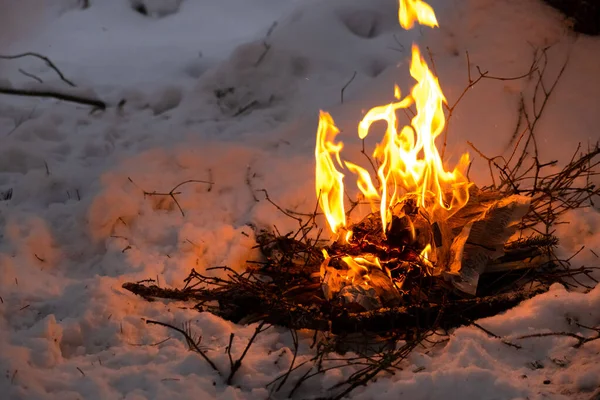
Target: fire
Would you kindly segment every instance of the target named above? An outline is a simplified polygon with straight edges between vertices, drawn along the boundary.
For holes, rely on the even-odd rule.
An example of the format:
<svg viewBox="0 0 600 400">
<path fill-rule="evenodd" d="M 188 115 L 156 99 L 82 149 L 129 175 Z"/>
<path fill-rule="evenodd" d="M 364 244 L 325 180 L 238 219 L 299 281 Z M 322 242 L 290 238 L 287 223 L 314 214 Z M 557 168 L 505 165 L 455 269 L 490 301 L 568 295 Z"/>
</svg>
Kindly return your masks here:
<svg viewBox="0 0 600 400">
<path fill-rule="evenodd" d="M 405 29 L 409 30 L 414 26 L 414 22 L 418 22 L 422 25 L 433 27 L 438 27 L 437 19 L 431 6 L 420 0 L 399 0 L 399 17 L 400 25 Z"/>
<path fill-rule="evenodd" d="M 339 131 L 330 115 L 322 111 L 320 115 L 315 153 L 316 159 L 316 189 L 320 205 L 334 234 L 347 226 L 344 204 L 344 175 L 340 170 L 347 170 L 355 176 L 358 189 L 372 204 L 374 211 L 379 211 L 384 233 L 388 230 L 394 215 L 402 216 L 403 212 L 396 207 L 408 198 L 416 200 L 416 204 L 426 212 L 431 223 L 447 219 L 466 204 L 469 198 L 469 183 L 464 173 L 469 163 L 469 154 L 462 155 L 456 167 L 450 171 L 445 169 L 435 141 L 443 133 L 446 120 L 444 112 L 445 98 L 437 78 L 428 67 L 417 46 L 413 44 L 410 72 L 416 83 L 404 99 L 396 85 L 393 93 L 397 101 L 370 109 L 358 125 L 358 135 L 362 140 L 368 136 L 371 125 L 378 121 L 385 121 L 387 126 L 383 139 L 377 144 L 372 156 L 378 163 L 376 184 L 366 169 L 348 161 L 342 161 L 341 154 L 343 143 L 334 141 Z M 400 0 L 399 19 L 401 26 L 407 29 L 412 28 L 415 22 L 432 27 L 439 26 L 432 7 L 420 0 Z M 365 263 L 364 259 L 346 257 L 342 259 L 354 273 L 363 275 L 367 266 L 378 265 L 378 260 Z M 409 124 L 398 129 L 397 111 L 415 105 L 416 113 Z M 434 250 L 429 243 L 420 255 L 429 261 Z M 345 237 L 347 243 L 353 235 L 348 230 Z"/>
<path fill-rule="evenodd" d="M 334 144 L 335 137 L 339 132 L 331 116 L 327 113 L 321 111 L 317 136 L 317 143 L 315 151 L 316 161 L 316 188 L 320 206 L 325 214 L 332 231 L 336 233 L 339 228 L 345 226 L 345 216 L 343 196 L 344 196 L 343 181 L 344 175 L 336 169 L 334 161 L 341 167 L 340 153 L 343 147 L 343 143 Z"/>
</svg>

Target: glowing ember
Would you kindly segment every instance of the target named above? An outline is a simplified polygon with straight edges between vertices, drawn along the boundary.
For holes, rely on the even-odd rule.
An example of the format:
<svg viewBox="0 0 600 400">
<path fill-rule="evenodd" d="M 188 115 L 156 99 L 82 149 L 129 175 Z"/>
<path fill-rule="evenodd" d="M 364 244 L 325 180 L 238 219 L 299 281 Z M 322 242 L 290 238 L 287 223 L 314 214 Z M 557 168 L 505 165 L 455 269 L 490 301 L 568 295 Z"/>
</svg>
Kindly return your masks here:
<svg viewBox="0 0 600 400">
<path fill-rule="evenodd" d="M 331 116 L 323 111 L 320 115 L 315 153 L 316 159 L 316 190 L 321 208 L 333 233 L 338 233 L 347 226 L 344 204 L 344 175 L 340 170 L 346 169 L 356 176 L 356 184 L 361 193 L 370 201 L 374 211 L 379 211 L 384 237 L 389 230 L 394 217 L 402 217 L 405 213 L 401 206 L 409 198 L 423 210 L 431 224 L 446 220 L 468 202 L 470 185 L 464 173 L 469 163 L 469 154 L 464 154 L 452 172 L 445 169 L 435 142 L 444 129 L 445 121 L 443 106 L 446 101 L 437 79 L 428 67 L 417 46 L 413 44 L 410 74 L 417 82 L 408 96 L 402 98 L 399 87 L 395 87 L 396 102 L 370 109 L 358 125 L 358 136 L 362 139 L 368 136 L 371 125 L 378 121 L 385 121 L 387 126 L 383 139 L 377 145 L 372 155 L 378 164 L 376 186 L 368 170 L 340 158 L 343 142 L 333 142 L 339 132 Z M 401 26 L 407 29 L 412 28 L 415 22 L 432 27 L 439 26 L 432 7 L 420 0 L 400 0 L 399 19 Z M 372 266 L 380 267 L 379 260 L 348 256 L 341 258 L 352 272 L 349 276 L 360 275 L 364 281 L 365 272 Z M 413 104 L 417 110 L 410 124 L 398 129 L 397 110 L 410 108 Z M 426 243 L 419 256 L 426 260 L 432 260 L 434 250 L 431 243 Z M 348 230 L 343 237 L 349 244 L 353 234 Z"/>
</svg>

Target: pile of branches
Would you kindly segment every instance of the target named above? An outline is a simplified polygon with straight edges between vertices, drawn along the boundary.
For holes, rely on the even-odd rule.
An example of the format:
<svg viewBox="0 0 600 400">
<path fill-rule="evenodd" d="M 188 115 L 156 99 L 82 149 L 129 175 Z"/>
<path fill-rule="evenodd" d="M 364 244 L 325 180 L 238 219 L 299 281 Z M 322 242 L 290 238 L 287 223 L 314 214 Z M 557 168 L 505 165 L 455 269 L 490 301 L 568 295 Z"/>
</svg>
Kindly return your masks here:
<svg viewBox="0 0 600 400">
<path fill-rule="evenodd" d="M 561 259 L 555 253 L 558 240 L 555 236 L 555 228 L 566 211 L 593 206 L 600 195 L 600 189 L 593 182 L 599 173 L 600 149 L 598 144 L 578 150 L 564 167 L 558 169 L 556 161 L 542 161 L 538 151 L 535 132 L 548 100 L 566 66 L 566 61 L 555 81 L 548 83 L 543 80 L 548 57 L 545 49 L 536 56 L 528 74 L 513 79 L 537 77 L 532 105 L 521 99 L 519 124 L 515 132 L 514 150 L 510 157 L 488 157 L 471 144 L 476 151 L 489 165 L 493 185 L 480 189 L 509 196 L 516 194 L 528 196 L 532 205 L 520 224 L 521 239 L 506 244 L 502 262 L 527 266 L 490 271 L 480 277 L 476 296 L 469 296 L 459 293 L 441 277 L 425 273 L 417 261 L 410 277 L 413 283 L 404 291 L 401 304 L 369 310 L 362 310 L 346 306 L 336 298 L 330 299 L 324 294 L 321 267 L 324 260 L 323 249 L 335 251 L 335 245 L 322 238 L 322 231 L 317 224 L 317 206 L 310 214 L 301 214 L 284 208 L 275 203 L 263 189 L 265 199 L 286 216 L 297 221 L 298 230 L 287 233 L 256 229 L 257 246 L 263 258 L 235 268 L 224 266 L 210 268 L 202 273 L 192 269 L 181 288 L 161 288 L 152 280 L 124 283 L 124 288 L 148 300 L 165 299 L 189 302 L 200 312 L 209 312 L 239 324 L 260 323 L 240 359 L 231 364 L 230 382 L 257 335 L 272 325 L 288 328 L 294 340 L 294 357 L 288 371 L 269 384 L 275 392 L 287 386 L 290 397 L 309 379 L 324 373 L 330 368 L 352 367 L 355 373 L 338 385 L 332 399 L 341 399 L 357 387 L 365 384 L 383 371 L 392 372 L 419 345 L 431 346 L 443 342 L 450 329 L 463 325 L 477 326 L 491 336 L 498 337 L 476 323 L 478 319 L 498 314 L 544 291 L 557 282 L 569 287 L 590 290 L 596 283 L 593 267 L 572 268 L 568 259 Z M 311 360 L 296 364 L 300 329 L 313 330 L 315 355 Z M 372 215 L 350 228 L 366 237 L 378 228 Z M 213 364 L 188 331 L 158 321 L 147 321 L 171 327 L 184 334 L 191 348 Z M 577 347 L 600 337 L 600 328 L 590 328 L 598 334 L 592 338 L 566 333 L 551 333 L 578 338 Z M 343 353 L 350 349 L 359 356 L 335 363 L 333 353 Z M 465 91 L 482 79 L 511 79 L 493 77 L 478 69 L 480 76 L 473 80 L 469 71 L 469 84 Z M 528 259 L 545 254 L 544 262 L 527 267 Z M 448 109 L 450 116 L 462 96 Z M 398 348 L 397 340 L 404 340 L 405 344 Z M 521 346 L 502 340 L 508 345 L 518 348 Z"/>
</svg>

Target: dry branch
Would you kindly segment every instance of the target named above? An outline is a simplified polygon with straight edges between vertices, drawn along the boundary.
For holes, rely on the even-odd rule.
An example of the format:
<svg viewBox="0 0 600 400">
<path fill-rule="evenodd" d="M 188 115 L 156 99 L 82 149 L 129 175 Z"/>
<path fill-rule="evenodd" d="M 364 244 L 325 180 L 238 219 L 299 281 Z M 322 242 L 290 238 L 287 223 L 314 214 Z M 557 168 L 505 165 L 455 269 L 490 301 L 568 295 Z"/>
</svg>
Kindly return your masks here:
<svg viewBox="0 0 600 400">
<path fill-rule="evenodd" d="M 0 55 L 0 59 L 12 60 L 27 57 L 34 57 L 43 60 L 49 67 L 55 71 L 62 81 L 72 87 L 77 87 L 73 82 L 66 78 L 63 74 L 53 62 L 47 57 L 37 53 L 33 52 L 27 52 L 22 54 L 12 55 Z"/>
<path fill-rule="evenodd" d="M 98 99 L 86 97 L 74 94 L 46 89 L 18 89 L 6 87 L 0 87 L 0 94 L 21 96 L 30 97 L 53 98 L 64 101 L 76 103 L 91 106 L 96 109 L 105 110 L 107 106 L 106 103 Z"/>
<path fill-rule="evenodd" d="M 187 329 L 184 324 L 185 329 L 181 329 L 170 324 L 165 323 L 158 321 L 150 320 L 146 320 L 146 324 L 150 324 L 163 326 L 174 330 L 182 334 L 191 350 L 193 350 L 201 356 L 211 367 L 214 370 L 221 376 L 221 373 L 213 362 L 200 347 L 199 345 L 201 337 L 194 339 L 190 334 L 190 330 L 188 325 Z"/>
</svg>

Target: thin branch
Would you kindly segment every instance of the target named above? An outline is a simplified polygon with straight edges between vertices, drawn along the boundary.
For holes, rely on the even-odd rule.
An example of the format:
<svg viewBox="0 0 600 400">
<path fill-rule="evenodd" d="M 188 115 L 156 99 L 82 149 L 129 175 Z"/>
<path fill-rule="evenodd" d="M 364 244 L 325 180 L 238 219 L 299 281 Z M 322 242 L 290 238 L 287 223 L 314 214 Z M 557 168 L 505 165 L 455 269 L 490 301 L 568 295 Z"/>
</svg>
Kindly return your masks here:
<svg viewBox="0 0 600 400">
<path fill-rule="evenodd" d="M 179 328 L 169 324 L 158 321 L 150 320 L 146 320 L 146 324 L 152 324 L 161 326 L 169 328 L 174 330 L 180 333 L 185 337 L 186 341 L 190 347 L 190 349 L 196 352 L 202 356 L 212 368 L 214 370 L 221 376 L 221 373 L 213 362 L 198 345 L 197 341 L 192 338 L 187 332 Z"/>
<path fill-rule="evenodd" d="M 341 102 L 343 105 L 344 101 L 344 94 L 345 90 L 353 81 L 357 75 L 357 71 L 354 71 L 354 72 L 352 76 L 349 81 L 345 84 L 341 90 L 341 94 L 340 92 L 341 98 Z"/>
<path fill-rule="evenodd" d="M 231 347 L 233 339 L 234 333 L 231 334 L 229 343 L 228 352 L 231 364 L 231 370 L 226 382 L 229 385 L 231 385 L 234 376 L 241 366 L 243 360 L 252 344 L 258 335 L 271 327 L 271 325 L 264 329 L 261 328 L 266 324 L 263 320 L 257 327 L 254 332 L 252 336 L 249 340 L 241 356 L 234 362 L 232 361 L 231 352 Z"/>
<path fill-rule="evenodd" d="M 94 107 L 96 109 L 105 110 L 107 106 L 106 103 L 98 99 L 90 98 L 46 89 L 42 90 L 36 89 L 17 89 L 4 87 L 0 87 L 0 94 L 21 96 L 30 97 L 53 98 L 64 101 L 82 104 Z"/>
<path fill-rule="evenodd" d="M 72 87 L 77 87 L 74 83 L 65 77 L 55 64 L 47 57 L 37 53 L 33 52 L 27 52 L 22 54 L 12 55 L 0 55 L 0 59 L 12 60 L 26 57 L 30 56 L 35 57 L 44 61 L 49 67 L 55 71 L 62 81 L 66 83 Z"/>
<path fill-rule="evenodd" d="M 191 183 L 200 183 L 212 185 L 214 184 L 214 182 L 201 180 L 190 179 L 192 180 L 187 180 L 182 182 L 178 184 L 174 187 L 168 192 L 159 192 L 155 191 L 149 192 L 142 189 L 144 196 L 167 196 L 172 198 L 177 206 L 183 217 L 185 217 L 185 214 L 176 197 L 175 196 L 182 193 L 176 190 L 182 186 Z M 137 186 L 133 180 L 128 176 L 128 180 L 132 183 Z"/>
<path fill-rule="evenodd" d="M 43 80 L 37 76 L 26 71 L 20 68 L 19 67 L 18 71 L 25 76 L 31 78 L 35 80 L 39 83 L 43 83 Z"/>
<path fill-rule="evenodd" d="M 575 338 L 578 342 L 572 347 L 578 348 L 582 346 L 586 343 L 600 339 L 600 332 L 596 335 L 592 337 L 585 337 L 574 333 L 568 332 L 549 332 L 545 333 L 541 333 L 525 335 L 516 338 L 519 339 L 523 339 L 536 338 L 558 336 Z"/>
</svg>

